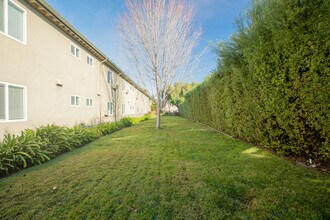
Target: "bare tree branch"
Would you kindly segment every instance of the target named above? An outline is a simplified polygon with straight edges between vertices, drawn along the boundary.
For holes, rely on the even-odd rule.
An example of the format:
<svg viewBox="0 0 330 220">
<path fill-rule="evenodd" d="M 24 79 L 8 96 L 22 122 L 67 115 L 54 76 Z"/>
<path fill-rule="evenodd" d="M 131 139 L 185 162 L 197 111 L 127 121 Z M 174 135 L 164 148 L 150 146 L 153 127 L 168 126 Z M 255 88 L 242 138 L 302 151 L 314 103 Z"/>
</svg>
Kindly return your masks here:
<svg viewBox="0 0 330 220">
<path fill-rule="evenodd" d="M 175 82 L 186 80 L 196 69 L 201 55 L 193 56 L 193 51 L 200 39 L 202 32 L 201 28 L 195 27 L 194 20 L 195 12 L 194 7 L 185 0 L 126 0 L 127 12 L 119 17 L 118 31 L 120 35 L 125 49 L 130 60 L 135 67 L 137 73 L 135 78 L 146 88 L 152 91 L 157 100 L 158 111 L 157 112 L 158 118 L 156 127 L 160 129 L 160 119 L 159 114 L 166 104 L 168 98 L 175 88 Z"/>
</svg>

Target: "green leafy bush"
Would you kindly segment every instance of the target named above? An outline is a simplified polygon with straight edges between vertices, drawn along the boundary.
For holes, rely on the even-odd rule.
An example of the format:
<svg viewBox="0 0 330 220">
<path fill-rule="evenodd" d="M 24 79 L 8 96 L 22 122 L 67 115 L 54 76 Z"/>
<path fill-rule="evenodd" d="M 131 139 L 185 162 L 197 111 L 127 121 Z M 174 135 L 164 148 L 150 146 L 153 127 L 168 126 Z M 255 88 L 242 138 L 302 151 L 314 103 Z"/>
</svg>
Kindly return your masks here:
<svg viewBox="0 0 330 220">
<path fill-rule="evenodd" d="M 7 174 L 16 170 L 19 170 L 33 164 L 40 164 L 49 160 L 49 155 L 48 157 L 49 152 L 41 148 L 45 143 L 40 140 L 36 135 L 35 131 L 27 129 L 20 134 L 22 135 L 17 136 L 9 134 L 5 136 L 3 140 L 0 144 L 0 175 L 5 173 Z"/>
<path fill-rule="evenodd" d="M 122 118 L 119 122 L 123 124 L 125 126 L 123 127 L 128 127 L 133 125 L 134 119 L 130 117 L 124 117 L 126 118 Z"/>
<path fill-rule="evenodd" d="M 103 135 L 107 135 L 112 133 L 125 127 L 123 123 L 121 122 L 116 122 L 112 123 L 105 123 L 98 126 L 98 127 Z"/>
<path fill-rule="evenodd" d="M 42 144 L 41 148 L 48 151 L 51 158 L 56 156 L 62 153 L 72 150 L 75 146 L 79 145 L 79 140 L 70 135 L 70 131 L 68 128 L 59 126 L 53 124 L 51 125 L 42 126 L 36 129 L 36 135 L 37 139 L 39 139 L 43 141 L 43 146 Z"/>
<path fill-rule="evenodd" d="M 149 114 L 147 114 L 143 116 L 139 118 L 138 118 L 141 122 L 147 120 L 151 119 L 153 117 Z"/>
<path fill-rule="evenodd" d="M 70 151 L 91 142 L 104 135 L 107 135 L 124 128 L 136 124 L 141 121 L 147 120 L 151 116 L 146 115 L 139 118 L 124 118 L 117 122 L 103 124 L 91 127 L 85 127 L 78 125 L 70 128 L 53 125 L 40 126 L 34 130 L 28 129 L 22 131 L 20 135 L 5 135 L 3 139 L 0 143 L 0 176 L 8 174 L 30 166 L 43 163 L 65 152 Z"/>
<path fill-rule="evenodd" d="M 330 5 L 328 0 L 294 0 L 290 1 L 284 0 L 259 1 L 255 0 L 246 15 L 238 23 L 238 30 L 227 43 L 219 43 L 218 52 L 218 68 L 211 76 L 195 89 L 187 94 L 185 101 L 180 107 L 180 114 L 192 119 L 209 125 L 222 131 L 250 142 L 260 144 L 289 155 L 296 155 L 314 159 L 325 163 L 329 162 L 330 154 L 330 122 L 329 118 L 330 106 L 329 80 L 330 76 L 330 40 L 329 17 Z"/>
</svg>

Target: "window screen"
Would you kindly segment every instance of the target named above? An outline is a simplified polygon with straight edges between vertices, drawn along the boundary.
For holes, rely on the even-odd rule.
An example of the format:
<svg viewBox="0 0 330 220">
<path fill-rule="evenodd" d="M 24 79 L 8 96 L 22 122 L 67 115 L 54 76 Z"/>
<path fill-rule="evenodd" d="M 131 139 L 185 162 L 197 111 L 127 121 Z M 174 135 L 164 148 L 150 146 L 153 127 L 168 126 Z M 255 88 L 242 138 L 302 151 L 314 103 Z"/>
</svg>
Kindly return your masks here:
<svg viewBox="0 0 330 220">
<path fill-rule="evenodd" d="M 77 96 L 75 97 L 76 101 L 76 105 L 79 106 L 80 104 L 80 98 Z"/>
<path fill-rule="evenodd" d="M 113 113 L 113 103 L 112 102 L 108 102 L 108 112 L 111 116 Z"/>
<path fill-rule="evenodd" d="M 13 4 L 10 2 L 9 1 L 8 8 L 8 34 L 13 37 L 21 41 L 23 41 L 23 16 L 24 12 L 18 8 Z"/>
<path fill-rule="evenodd" d="M 9 120 L 25 119 L 24 118 L 24 95 L 23 88 L 13 86 L 9 86 Z"/>
<path fill-rule="evenodd" d="M 75 55 L 75 49 L 74 45 L 71 45 L 71 54 L 74 55 Z"/>
<path fill-rule="evenodd" d="M 76 48 L 76 57 L 80 58 L 80 49 L 78 48 Z"/>
<path fill-rule="evenodd" d="M 4 120 L 5 118 L 5 86 L 0 84 L 0 120 Z"/>
<path fill-rule="evenodd" d="M 113 83 L 112 78 L 112 72 L 110 71 L 108 71 L 108 83 L 111 84 Z"/>
<path fill-rule="evenodd" d="M 4 1 L 2 0 L 0 0 L 0 31 L 4 32 Z"/>
<path fill-rule="evenodd" d="M 71 105 L 75 105 L 75 96 L 71 96 Z"/>
</svg>

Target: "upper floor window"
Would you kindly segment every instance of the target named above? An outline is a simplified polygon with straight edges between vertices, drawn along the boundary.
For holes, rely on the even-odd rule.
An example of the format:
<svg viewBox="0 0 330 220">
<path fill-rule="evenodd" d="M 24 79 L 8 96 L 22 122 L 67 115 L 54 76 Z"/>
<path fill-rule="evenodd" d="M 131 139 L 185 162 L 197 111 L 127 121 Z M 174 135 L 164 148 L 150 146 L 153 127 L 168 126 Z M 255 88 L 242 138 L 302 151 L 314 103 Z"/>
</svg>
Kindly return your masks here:
<svg viewBox="0 0 330 220">
<path fill-rule="evenodd" d="M 27 112 L 26 91 L 26 87 L 24 86 L 17 85 L 6 83 L 0 82 L 0 122 L 3 121 L 22 121 L 27 119 Z"/>
<path fill-rule="evenodd" d="M 81 53 L 81 52 L 80 48 L 75 45 L 71 43 L 70 46 L 70 51 L 72 55 L 79 59 L 80 59 Z"/>
<path fill-rule="evenodd" d="M 76 95 L 70 95 L 70 106 L 73 106 L 80 107 L 80 96 Z"/>
<path fill-rule="evenodd" d="M 122 90 L 125 90 L 125 82 L 126 81 L 122 80 Z"/>
<path fill-rule="evenodd" d="M 91 66 L 92 67 L 94 67 L 94 60 L 91 56 L 87 55 L 87 64 Z"/>
<path fill-rule="evenodd" d="M 26 11 L 18 5 L 11 0 L 0 0 L 0 33 L 2 33 L 8 36 L 13 39 L 25 44 L 26 42 Z"/>
<path fill-rule="evenodd" d="M 111 84 L 112 86 L 113 82 L 113 78 L 112 73 L 109 69 L 107 72 L 107 80 L 108 84 Z"/>
</svg>

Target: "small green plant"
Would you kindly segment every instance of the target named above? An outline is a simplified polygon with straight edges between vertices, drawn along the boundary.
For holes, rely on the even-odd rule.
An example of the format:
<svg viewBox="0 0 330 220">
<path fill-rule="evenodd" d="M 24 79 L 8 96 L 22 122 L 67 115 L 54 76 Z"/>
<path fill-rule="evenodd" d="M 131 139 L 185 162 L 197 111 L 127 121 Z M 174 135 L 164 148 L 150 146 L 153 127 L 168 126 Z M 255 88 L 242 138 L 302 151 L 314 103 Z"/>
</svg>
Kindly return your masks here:
<svg viewBox="0 0 330 220">
<path fill-rule="evenodd" d="M 134 119 L 130 117 L 125 117 L 127 118 L 123 118 L 120 120 L 121 124 L 122 122 L 124 126 L 127 127 L 134 125 L 133 124 Z"/>
<path fill-rule="evenodd" d="M 42 126 L 36 129 L 36 136 L 45 142 L 45 144 L 41 147 L 44 149 L 49 151 L 51 157 L 55 157 L 55 156 L 73 149 L 75 145 L 74 142 L 78 142 L 80 140 L 72 139 L 72 136 L 69 135 L 69 132 L 68 128 L 55 125 L 45 125 L 47 126 Z"/>
<path fill-rule="evenodd" d="M 49 160 L 51 158 L 48 156 L 49 152 L 41 148 L 45 143 L 37 137 L 35 131 L 28 129 L 24 131 L 18 136 L 9 134 L 5 136 L 3 140 L 0 144 L 0 175 L 4 173 L 8 174 L 11 172 L 16 171 L 31 165 L 40 164 Z"/>
</svg>

